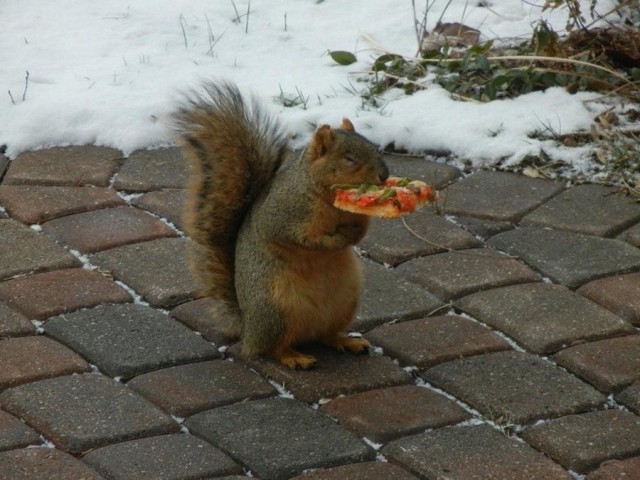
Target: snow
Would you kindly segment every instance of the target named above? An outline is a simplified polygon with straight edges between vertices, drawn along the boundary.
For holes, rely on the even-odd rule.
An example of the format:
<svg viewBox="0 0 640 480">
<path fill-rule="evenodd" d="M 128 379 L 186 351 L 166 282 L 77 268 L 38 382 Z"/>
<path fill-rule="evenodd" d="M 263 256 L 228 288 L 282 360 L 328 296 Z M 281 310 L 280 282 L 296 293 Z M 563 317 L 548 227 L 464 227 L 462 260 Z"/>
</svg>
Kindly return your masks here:
<svg viewBox="0 0 640 480">
<path fill-rule="evenodd" d="M 382 146 L 391 143 L 411 151 L 446 150 L 478 166 L 502 159 L 512 163 L 543 148 L 551 157 L 571 162 L 578 169 L 588 169 L 585 148 L 568 148 L 530 135 L 549 128 L 558 133 L 588 130 L 595 116 L 604 109 L 593 93 L 569 94 L 560 88 L 482 104 L 454 100 L 444 89 L 434 85 L 409 97 L 395 89 L 384 94 L 376 108 L 366 105 L 356 92 L 367 88 L 361 80 L 379 52 L 372 48 L 366 37 L 394 52 L 413 57 L 417 49 L 414 27 L 415 14 L 421 17 L 426 3 L 417 0 L 415 13 L 410 0 L 394 1 L 341 2 L 336 0 L 215 0 L 112 0 L 108 2 L 90 0 L 0 2 L 3 27 L 0 33 L 0 87 L 12 94 L 0 95 L 0 145 L 6 145 L 10 159 L 25 150 L 67 144 L 94 144 L 115 147 L 125 152 L 172 143 L 171 114 L 184 93 L 195 88 L 205 79 L 230 80 L 263 100 L 282 120 L 298 144 L 304 142 L 318 123 L 337 124 L 343 116 L 349 117 L 361 133 Z M 463 0 L 429 0 L 428 30 L 441 18 L 447 22 L 458 21 L 481 30 L 484 39 L 528 38 L 534 23 L 543 16 L 560 32 L 568 19 L 564 10 L 541 12 L 543 1 L 497 0 L 483 2 Z M 348 67 L 337 65 L 326 52 L 330 50 L 347 50 L 356 53 L 358 61 Z M 305 104 L 284 108 L 280 95 L 303 97 Z M 609 11 L 613 0 L 598 0 L 599 12 Z"/>
</svg>

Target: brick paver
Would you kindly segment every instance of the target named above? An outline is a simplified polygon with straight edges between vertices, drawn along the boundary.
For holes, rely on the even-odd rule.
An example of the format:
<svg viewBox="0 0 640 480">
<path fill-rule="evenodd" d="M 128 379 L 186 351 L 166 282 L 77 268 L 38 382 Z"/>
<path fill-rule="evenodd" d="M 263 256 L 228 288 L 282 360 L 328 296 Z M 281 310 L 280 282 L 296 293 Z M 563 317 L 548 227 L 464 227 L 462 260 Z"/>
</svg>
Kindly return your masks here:
<svg viewBox="0 0 640 480">
<path fill-rule="evenodd" d="M 628 412 L 617 410 L 603 410 L 576 415 L 572 415 L 557 419 L 531 427 L 523 433 L 523 437 L 526 441 L 537 449 L 542 451 L 567 468 L 579 473 L 584 473 L 596 467 L 605 460 L 617 459 L 640 455 L 640 417 Z"/>
<path fill-rule="evenodd" d="M 43 320 L 49 317 L 74 310 L 93 307 L 102 304 L 132 302 L 131 296 L 125 290 L 110 279 L 95 271 L 76 268 L 72 269 L 57 270 L 18 278 L 0 283 L 0 299 L 29 318 Z"/>
<path fill-rule="evenodd" d="M 33 480 L 37 479 L 56 480 L 107 480 L 86 464 L 70 455 L 59 450 L 47 448 L 26 448 L 0 452 L 0 478 L 15 480 Z"/>
<path fill-rule="evenodd" d="M 442 364 L 432 368 L 421 374 L 421 378 L 454 395 L 497 422 L 523 424 L 538 419 L 551 418 L 581 412 L 603 404 L 606 398 L 593 388 L 553 365 L 533 355 L 511 351 L 481 355 Z"/>
<path fill-rule="evenodd" d="M 539 275 L 518 260 L 488 249 L 470 249 L 457 252 L 448 252 L 415 259 L 407 262 L 398 267 L 398 271 L 405 275 L 412 281 L 419 284 L 440 298 L 447 300 L 458 298 L 479 291 L 513 284 L 533 282 L 541 280 Z"/>
<path fill-rule="evenodd" d="M 637 326 L 640 326 L 640 272 L 621 275 L 595 280 L 584 285 L 577 290 L 578 293 L 612 311 L 623 318 Z"/>
<path fill-rule="evenodd" d="M 0 185 L 0 203 L 14 219 L 26 224 L 39 224 L 58 217 L 91 210 L 118 206 L 126 204 L 124 200 L 118 196 L 114 190 L 104 187 L 69 187 Z"/>
<path fill-rule="evenodd" d="M 198 288 L 187 265 L 186 252 L 186 240 L 179 238 L 166 238 L 146 242 L 118 247 L 95 254 L 91 257 L 91 262 L 103 269 L 112 272 L 115 277 L 131 287 L 143 296 L 144 300 L 157 307 L 169 308 L 197 297 L 198 293 Z"/>
<path fill-rule="evenodd" d="M 282 398 L 274 398 L 243 403 L 211 410 L 193 416 L 185 423 L 191 432 L 220 448 L 260 478 L 266 480 L 286 478 L 310 468 L 326 467 L 372 459 L 373 451 L 354 435 L 335 424 L 331 419 L 299 402 Z"/>
<path fill-rule="evenodd" d="M 276 391 L 268 382 L 255 373 L 233 362 L 216 360 L 188 364 L 164 369 L 140 375 L 127 382 L 127 386 L 171 414 L 181 417 L 186 417 L 201 411 L 247 400 L 267 397 L 275 395 Z"/>
<path fill-rule="evenodd" d="M 428 429 L 454 424 L 469 419 L 469 415 L 458 405 L 444 396 L 431 390 L 413 385 L 406 385 L 392 388 L 373 390 L 337 398 L 321 406 L 320 411 L 336 418 L 340 424 L 362 437 L 383 444 L 399 437 L 422 432 Z"/>
<path fill-rule="evenodd" d="M 640 334 L 608 339 L 575 346 L 561 351 L 553 356 L 553 360 L 595 386 L 600 390 L 608 392 L 620 390 L 636 381 L 640 381 Z"/>
<path fill-rule="evenodd" d="M 74 454 L 79 454 L 88 450 L 109 444 L 147 436 L 159 435 L 179 431 L 179 426 L 170 417 L 123 385 L 103 376 L 94 374 L 86 374 L 54 378 L 20 386 L 6 391 L 0 395 L 0 406 L 9 413 L 24 419 L 29 425 L 52 441 L 57 447 Z"/>
<path fill-rule="evenodd" d="M 133 243 L 141 242 L 158 238 L 177 236 L 176 232 L 163 222 L 139 209 L 127 206 L 113 208 L 101 209 L 67 216 L 46 222 L 43 226 L 43 230 L 61 243 L 83 253 L 91 253 Z"/>
<path fill-rule="evenodd" d="M 111 178 L 123 161 L 122 152 L 110 148 L 90 146 L 83 146 L 79 147 L 58 147 L 42 150 L 25 152 L 19 155 L 12 161 L 3 181 L 3 184 L 81 186 L 86 185 L 107 186 Z"/>
<path fill-rule="evenodd" d="M 101 370 L 111 376 L 128 378 L 148 371 L 178 364 L 211 359 L 221 356 L 210 344 L 180 323 L 157 311 L 130 304 L 125 304 L 80 311 L 50 319 L 44 327 L 46 334 L 67 345 L 87 358 Z"/>
<path fill-rule="evenodd" d="M 455 306 L 475 318 L 508 334 L 527 350 L 537 353 L 551 353 L 560 349 L 585 340 L 593 340 L 613 336 L 634 333 L 633 327 L 618 316 L 562 286 L 537 283 L 510 286 L 474 294 L 457 301 Z"/>
<path fill-rule="evenodd" d="M 400 220 L 375 220 L 360 248 L 364 282 L 353 328 L 374 344 L 370 353 L 356 356 L 315 345 L 302 345 L 299 350 L 318 356 L 318 364 L 309 371 L 293 371 L 265 357 L 243 358 L 239 344 L 225 332 L 226 321 L 213 300 L 201 297 L 185 261 L 189 240 L 169 225 L 181 228 L 187 169 L 178 148 L 137 151 L 125 160 L 120 151 L 90 146 L 56 148 L 23 153 L 11 163 L 0 189 L 0 478 L 20 480 L 211 478 L 237 480 L 250 474 L 257 478 L 336 480 L 378 479 L 481 480 L 559 479 L 618 480 L 639 477 L 640 339 L 640 206 L 607 187 L 587 185 L 568 187 L 563 183 L 492 171 L 462 172 L 439 161 L 385 155 L 392 174 L 419 179 L 440 187 L 440 201 Z"/>
<path fill-rule="evenodd" d="M 0 391 L 22 384 L 38 380 L 74 373 L 89 371 L 89 365 L 78 355 L 61 344 L 51 339 L 41 336 L 23 337 L 0 340 L 0 383 Z"/>
<path fill-rule="evenodd" d="M 455 480 L 572 480 L 571 476 L 556 464 L 543 455 L 527 445 L 510 438 L 487 425 L 469 427 L 449 427 L 402 439 L 393 442 L 382 449 L 383 455 L 391 461 L 419 474 L 421 478 L 436 479 L 444 478 Z"/>
<path fill-rule="evenodd" d="M 47 236 L 35 231 L 12 220 L 0 220 L 0 280 L 17 275 L 63 268 L 77 267 L 81 265 L 77 259 Z"/>
<path fill-rule="evenodd" d="M 510 348 L 506 341 L 489 329 L 471 320 L 455 315 L 445 315 L 413 320 L 381 326 L 366 334 L 366 338 L 374 345 L 382 347 L 386 354 L 398 359 L 402 365 L 415 366 L 421 369 L 458 358 L 484 353 L 505 350 Z"/>
<path fill-rule="evenodd" d="M 167 480 L 187 478 L 211 478 L 234 473 L 241 473 L 241 468 L 225 454 L 209 444 L 191 435 L 173 434 L 129 441 L 93 450 L 83 457 L 83 461 L 108 478 L 114 480 Z"/>
<path fill-rule="evenodd" d="M 179 148 L 170 148 L 143 150 L 134 151 L 127 159 L 115 178 L 114 189 L 132 192 L 143 192 L 165 188 L 181 188 L 185 186 L 187 175 L 186 163 Z"/>
</svg>

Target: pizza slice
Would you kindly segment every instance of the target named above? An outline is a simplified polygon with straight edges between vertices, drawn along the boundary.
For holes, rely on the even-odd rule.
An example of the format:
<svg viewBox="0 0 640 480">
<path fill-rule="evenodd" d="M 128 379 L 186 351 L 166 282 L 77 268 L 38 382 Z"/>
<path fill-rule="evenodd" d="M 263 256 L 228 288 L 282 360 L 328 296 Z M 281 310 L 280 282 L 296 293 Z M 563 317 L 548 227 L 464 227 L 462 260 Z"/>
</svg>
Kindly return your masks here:
<svg viewBox="0 0 640 480">
<path fill-rule="evenodd" d="M 427 204 L 437 200 L 437 192 L 430 186 L 423 182 L 400 177 L 390 177 L 381 185 L 336 185 L 332 187 L 335 192 L 334 206 L 342 210 L 382 218 L 395 218 L 412 212 Z"/>
</svg>

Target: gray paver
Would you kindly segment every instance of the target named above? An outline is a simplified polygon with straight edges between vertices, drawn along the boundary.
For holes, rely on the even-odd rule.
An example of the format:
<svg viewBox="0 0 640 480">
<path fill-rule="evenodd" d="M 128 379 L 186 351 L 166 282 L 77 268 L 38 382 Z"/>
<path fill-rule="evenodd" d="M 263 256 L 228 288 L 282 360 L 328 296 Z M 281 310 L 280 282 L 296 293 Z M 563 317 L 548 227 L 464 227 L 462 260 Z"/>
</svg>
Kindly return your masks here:
<svg viewBox="0 0 640 480">
<path fill-rule="evenodd" d="M 631 244 L 639 248 L 640 248 L 640 222 L 634 226 L 630 228 L 618 236 L 618 238 Z"/>
<path fill-rule="evenodd" d="M 35 333 L 35 326 L 26 317 L 12 309 L 2 302 L 0 302 L 0 339 L 20 336 L 31 335 Z"/>
<path fill-rule="evenodd" d="M 377 355 L 341 353 L 327 347 L 322 347 L 318 345 L 308 345 L 299 349 L 302 353 L 314 355 L 318 361 L 311 370 L 293 370 L 270 359 L 259 357 L 253 357 L 244 360 L 253 368 L 261 374 L 283 385 L 299 400 L 310 403 L 326 398 L 378 388 L 407 384 L 412 380 L 411 376 L 388 358 Z"/>
<path fill-rule="evenodd" d="M 201 298 L 180 305 L 171 310 L 170 315 L 193 330 L 202 334 L 205 339 L 218 345 L 228 345 L 235 342 L 237 338 L 230 334 L 228 329 L 229 325 L 228 321 L 220 311 L 216 310 L 217 302 L 210 298 Z"/>
<path fill-rule="evenodd" d="M 380 462 L 366 462 L 355 464 L 342 466 L 319 470 L 314 470 L 299 476 L 294 477 L 292 480 L 372 480 L 376 479 L 383 480 L 416 480 L 416 477 L 396 465 Z"/>
<path fill-rule="evenodd" d="M 414 366 L 421 368 L 427 368 L 440 363 L 463 357 L 510 349 L 508 343 L 489 329 L 471 320 L 455 315 L 445 315 L 414 320 L 381 326 L 367 333 L 366 337 L 373 345 L 382 347 L 386 355 L 398 359 L 401 365 Z"/>
<path fill-rule="evenodd" d="M 185 186 L 187 175 L 187 167 L 180 148 L 176 147 L 157 149 L 139 150 L 132 153 L 120 169 L 114 181 L 114 189 L 132 192 L 142 192 L 167 188 L 181 188 Z M 153 175 L 148 174 L 153 171 Z"/>
<path fill-rule="evenodd" d="M 622 337 L 607 339 L 575 346 L 564 350 L 554 355 L 553 360 L 587 381 L 603 392 L 617 391 L 631 384 L 635 381 L 640 381 L 640 334 Z"/>
<path fill-rule="evenodd" d="M 640 272 L 622 275 L 595 280 L 584 285 L 577 290 L 578 293 L 603 306 L 635 325 L 640 327 Z"/>
<path fill-rule="evenodd" d="M 244 466 L 264 480 L 286 478 L 309 468 L 327 467 L 371 459 L 374 453 L 355 436 L 342 428 L 329 418 L 298 401 L 281 398 L 274 398 L 233 405 L 203 412 L 188 419 L 185 424 L 190 431 L 225 451 Z"/>
<path fill-rule="evenodd" d="M 112 189 L 101 187 L 68 187 L 46 186 L 0 185 L 0 205 L 4 206 L 11 216 L 22 223 L 31 224 L 38 224 L 62 216 L 102 208 L 124 205 L 125 201 L 118 196 Z"/>
<path fill-rule="evenodd" d="M 502 233 L 489 239 L 489 243 L 499 249 L 520 257 L 525 262 L 555 282 L 565 285 L 571 288 L 576 288 L 589 281 L 605 276 L 628 272 L 640 269 L 640 250 L 622 241 L 535 227 L 525 227 Z"/>
<path fill-rule="evenodd" d="M 64 268 L 76 267 L 81 265 L 77 259 L 63 248 L 55 243 L 52 239 L 12 220 L 0 220 L 0 279 L 8 278 L 15 275 Z"/>
<path fill-rule="evenodd" d="M 132 201 L 132 204 L 166 219 L 178 228 L 183 229 L 183 221 L 182 221 L 186 191 L 183 189 L 164 189 L 146 193 L 140 197 Z"/>
<path fill-rule="evenodd" d="M 129 377 L 152 370 L 183 363 L 217 358 L 221 355 L 207 342 L 180 323 L 157 311 L 137 305 L 124 304 L 79 311 L 50 319 L 44 327 L 46 334 L 60 341 L 87 358 L 101 370 L 111 376 Z"/>
<path fill-rule="evenodd" d="M 626 406 L 632 411 L 640 415 L 640 382 L 637 382 L 616 395 L 615 399 Z"/>
<path fill-rule="evenodd" d="M 0 385 L 0 391 L 18 385 L 47 378 L 89 371 L 90 366 L 78 355 L 54 340 L 41 336 L 29 336 L 4 340 L 0 341 Z"/>
<path fill-rule="evenodd" d="M 501 172 L 479 171 L 453 184 L 446 190 L 445 213 L 463 216 L 469 216 L 499 221 L 514 222 L 547 200 L 563 190 L 562 184 L 556 182 L 531 178 L 521 175 Z"/>
<path fill-rule="evenodd" d="M 172 434 L 129 441 L 93 450 L 83 457 L 83 461 L 111 480 L 165 480 L 207 478 L 236 473 L 241 473 L 241 469 L 224 453 L 202 440 L 187 434 Z"/>
<path fill-rule="evenodd" d="M 422 432 L 431 428 L 436 428 L 461 422 L 470 418 L 468 414 L 453 401 L 434 391 L 413 385 L 407 385 L 382 389 L 378 389 L 337 398 L 321 406 L 321 411 L 338 419 L 340 424 L 353 431 L 360 437 L 364 437 L 377 443 L 386 443 L 396 438 Z"/>
<path fill-rule="evenodd" d="M 520 352 L 509 351 L 480 355 L 450 362 L 433 367 L 420 375 L 423 379 L 452 394 L 489 417 L 519 424 L 531 422 L 536 419 L 552 418 L 564 415 L 581 412 L 602 404 L 605 400 L 604 396 L 595 389 L 562 370 L 536 356 Z"/>
<path fill-rule="evenodd" d="M 102 209 L 79 213 L 51 220 L 41 226 L 46 234 L 53 236 L 57 241 L 83 253 L 92 253 L 123 245 L 151 240 L 157 238 L 178 236 L 175 231 L 160 220 L 139 209 L 127 206 Z"/>
<path fill-rule="evenodd" d="M 15 417 L 5 412 L 0 411 L 0 451 L 8 450 L 25 447 L 31 445 L 35 445 L 41 443 L 39 435 L 32 429 Z M 0 467 L 0 476 L 2 471 Z"/>
<path fill-rule="evenodd" d="M 125 290 L 110 279 L 93 270 L 75 268 L 46 272 L 17 278 L 0 283 L 0 300 L 2 300 L 31 319 L 43 320 L 51 316 L 83 308 L 95 307 L 101 303 L 123 303 L 132 301 L 131 297 Z"/>
<path fill-rule="evenodd" d="M 111 178 L 122 162 L 122 152 L 109 148 L 87 145 L 83 146 L 61 147 L 23 152 L 12 161 L 9 169 L 3 181 L 5 184 L 81 186 L 86 185 L 107 186 Z"/>
<path fill-rule="evenodd" d="M 367 234 L 360 245 L 361 250 L 378 262 L 396 265 L 418 256 L 428 255 L 448 249 L 461 249 L 477 247 L 483 245 L 474 236 L 465 230 L 449 222 L 442 217 L 434 214 L 427 207 L 407 217 L 396 219 L 374 219 Z"/>
<path fill-rule="evenodd" d="M 102 476 L 81 461 L 68 454 L 56 449 L 44 448 L 26 448 L 0 452 L 0 478 L 14 480 L 106 480 Z"/>
<path fill-rule="evenodd" d="M 447 164 L 421 158 L 400 155 L 386 154 L 383 158 L 389 169 L 391 176 L 408 177 L 414 180 L 420 180 L 439 189 L 450 183 L 460 177 L 461 173 L 459 169 Z"/>
<path fill-rule="evenodd" d="M 487 425 L 469 427 L 452 427 L 440 429 L 395 441 L 382 449 L 382 454 L 392 462 L 402 466 L 426 479 L 475 480 L 572 480 L 571 476 L 558 465 L 524 443 L 511 439 Z"/>
<path fill-rule="evenodd" d="M 628 412 L 617 410 L 604 410 L 568 416 L 531 427 L 523 433 L 523 439 L 540 451 L 545 453 L 567 468 L 579 473 L 583 473 L 597 466 L 604 461 L 612 459 L 620 459 L 640 454 L 640 417 Z"/>
<path fill-rule="evenodd" d="M 386 321 L 416 318 L 428 314 L 444 304 L 437 298 L 423 288 L 408 281 L 395 270 L 390 269 L 371 261 L 362 260 L 364 280 L 361 293 L 359 306 L 354 324 L 358 330 L 367 330 Z"/>
<path fill-rule="evenodd" d="M 169 413 L 182 417 L 186 417 L 198 412 L 250 399 L 264 398 L 275 395 L 275 389 L 263 378 L 234 362 L 216 360 L 178 366 L 147 373 L 131 379 L 126 385 Z"/>
<path fill-rule="evenodd" d="M 424 287 L 439 298 L 449 300 L 463 296 L 474 292 L 512 284 L 532 282 L 541 280 L 539 275 L 522 263 L 511 257 L 489 249 L 471 249 L 458 252 L 454 251 L 423 257 L 408 261 L 398 267 L 398 272 L 403 274 L 410 280 Z"/>
<path fill-rule="evenodd" d="M 458 224 L 473 234 L 482 238 L 485 240 L 492 236 L 514 228 L 514 224 L 507 222 L 495 221 L 470 217 L 459 216 L 453 218 L 454 223 Z"/>
<path fill-rule="evenodd" d="M 143 437 L 175 432 L 179 430 L 178 424 L 146 400 L 136 395 L 123 385 L 104 376 L 93 374 L 82 374 L 55 378 L 20 386 L 6 391 L 0 395 L 0 405 L 5 410 L 23 419 L 31 426 L 50 440 L 58 447 L 70 453 L 79 453 L 108 444 Z"/>
<path fill-rule="evenodd" d="M 456 302 L 455 307 L 483 322 L 506 333 L 531 352 L 546 354 L 585 340 L 594 340 L 611 336 L 633 333 L 633 328 L 621 318 L 600 306 L 561 286 L 539 283 L 510 286 L 477 293 L 464 298 Z"/>
<path fill-rule="evenodd" d="M 91 258 L 91 262 L 103 269 L 113 272 L 115 277 L 131 287 L 153 306 L 169 308 L 189 300 L 193 299 L 197 296 L 198 288 L 187 265 L 186 252 L 187 240 L 180 238 L 166 238 L 130 245 L 126 245 L 95 254 Z"/>
<path fill-rule="evenodd" d="M 622 195 L 617 188 L 593 184 L 586 184 L 570 188 L 547 202 L 523 218 L 521 225 L 536 225 L 590 235 L 609 237 L 613 236 L 640 220 L 640 205 L 631 197 Z"/>
</svg>

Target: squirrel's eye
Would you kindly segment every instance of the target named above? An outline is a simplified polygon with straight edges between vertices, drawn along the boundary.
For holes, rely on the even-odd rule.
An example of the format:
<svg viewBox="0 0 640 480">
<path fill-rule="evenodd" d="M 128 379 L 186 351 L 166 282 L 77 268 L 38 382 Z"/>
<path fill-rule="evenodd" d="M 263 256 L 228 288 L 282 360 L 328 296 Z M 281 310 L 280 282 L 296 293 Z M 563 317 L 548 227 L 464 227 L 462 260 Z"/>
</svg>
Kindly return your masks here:
<svg viewBox="0 0 640 480">
<path fill-rule="evenodd" d="M 352 165 L 356 165 L 358 164 L 357 160 L 353 157 L 349 155 L 346 155 L 344 158 L 347 164 Z"/>
</svg>

